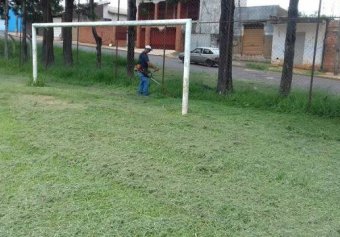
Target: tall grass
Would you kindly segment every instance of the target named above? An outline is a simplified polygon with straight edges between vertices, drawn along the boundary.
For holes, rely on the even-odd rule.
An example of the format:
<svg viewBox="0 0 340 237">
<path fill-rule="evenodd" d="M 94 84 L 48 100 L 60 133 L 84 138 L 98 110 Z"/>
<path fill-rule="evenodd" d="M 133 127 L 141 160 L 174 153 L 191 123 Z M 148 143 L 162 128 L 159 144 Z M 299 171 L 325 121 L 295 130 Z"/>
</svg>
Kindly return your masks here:
<svg viewBox="0 0 340 237">
<path fill-rule="evenodd" d="M 247 107 L 278 112 L 291 113 L 308 113 L 319 116 L 330 117 L 340 117 L 340 97 L 319 91 L 314 93 L 312 107 L 307 111 L 307 92 L 300 90 L 293 91 L 289 96 L 285 98 L 278 95 L 278 89 L 268 85 L 259 83 L 240 81 L 234 82 L 235 91 L 231 94 L 224 96 L 216 94 L 212 83 L 207 83 L 201 79 L 204 75 L 195 73 L 191 73 L 190 95 L 190 99 L 210 101 L 216 103 L 221 103 L 230 106 Z M 75 62 L 73 67 L 65 67 L 62 60 L 62 49 L 55 47 L 55 52 L 56 58 L 55 65 L 47 69 L 40 63 L 39 68 L 39 81 L 45 83 L 54 82 L 58 82 L 88 86 L 95 84 L 113 85 L 121 87 L 126 87 L 132 90 L 138 85 L 138 78 L 127 78 L 126 73 L 126 59 L 119 57 L 117 63 L 112 55 L 107 54 L 103 54 L 101 69 L 96 68 L 95 53 L 79 51 L 79 62 Z M 180 73 L 166 71 L 165 90 L 161 90 L 161 87 L 153 87 L 152 92 L 155 97 L 169 97 L 180 98 L 182 95 L 182 82 Z M 7 61 L 0 57 L 0 72 L 10 74 L 19 74 L 31 77 L 31 63 L 27 63 L 23 65 L 19 65 L 19 50 L 15 50 L 11 58 Z M 115 65 L 118 64 L 118 74 L 115 78 Z M 0 48 L 3 48 L 1 40 L 0 42 Z M 208 75 L 205 77 L 212 77 Z"/>
<path fill-rule="evenodd" d="M 252 69 L 265 71 L 269 70 L 270 64 L 266 63 L 261 63 L 247 62 L 246 65 L 246 67 Z"/>
<path fill-rule="evenodd" d="M 340 117 L 340 97 L 333 95 L 328 95 L 327 93 L 319 91 L 314 93 L 313 98 L 313 102 L 311 107 L 308 111 L 307 104 L 307 99 L 308 95 L 306 91 L 300 90 L 295 90 L 287 97 L 278 96 L 278 91 L 275 87 L 241 81 L 236 81 L 234 84 L 235 90 L 233 93 L 223 96 L 216 94 L 215 90 L 216 89 L 201 82 L 192 83 L 190 86 L 190 95 L 191 99 L 196 99 L 201 100 L 212 101 L 230 106 L 247 107 L 284 113 L 308 113 L 319 116 L 326 117 Z M 167 90 L 173 93 L 172 96 L 177 97 L 181 97 L 181 80 L 175 79 L 167 83 Z"/>
</svg>

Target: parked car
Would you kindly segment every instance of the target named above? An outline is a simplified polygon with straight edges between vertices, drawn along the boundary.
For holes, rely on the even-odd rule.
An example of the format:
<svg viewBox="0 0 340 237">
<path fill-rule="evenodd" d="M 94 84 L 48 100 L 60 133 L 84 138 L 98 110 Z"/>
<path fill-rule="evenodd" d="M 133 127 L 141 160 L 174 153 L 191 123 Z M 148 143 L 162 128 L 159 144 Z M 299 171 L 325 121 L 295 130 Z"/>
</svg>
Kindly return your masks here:
<svg viewBox="0 0 340 237">
<path fill-rule="evenodd" d="M 191 51 L 191 62 L 194 63 L 203 64 L 211 67 L 219 63 L 219 50 L 218 48 L 204 47 L 198 47 Z M 179 56 L 178 56 L 181 61 L 184 62 L 184 53 L 180 53 Z"/>
</svg>

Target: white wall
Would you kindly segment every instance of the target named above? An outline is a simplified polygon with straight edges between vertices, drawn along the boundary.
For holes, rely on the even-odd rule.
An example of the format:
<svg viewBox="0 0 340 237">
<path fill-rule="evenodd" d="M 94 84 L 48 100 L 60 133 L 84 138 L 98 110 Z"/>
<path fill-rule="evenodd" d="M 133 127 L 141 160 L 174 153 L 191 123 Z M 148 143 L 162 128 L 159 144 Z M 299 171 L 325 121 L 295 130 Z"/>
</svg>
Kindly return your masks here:
<svg viewBox="0 0 340 237">
<path fill-rule="evenodd" d="M 0 19 L 0 31 L 5 31 L 5 20 Z"/>
<path fill-rule="evenodd" d="M 62 34 L 61 29 L 61 27 L 54 27 L 54 38 L 57 39 L 61 39 Z M 59 23 L 63 20 L 59 17 L 55 18 L 53 18 L 53 23 Z"/>
<path fill-rule="evenodd" d="M 191 39 L 191 50 L 192 50 L 198 47 L 211 47 L 211 35 L 209 34 L 192 34 Z"/>
<path fill-rule="evenodd" d="M 246 7 L 247 5 L 247 0 L 235 0 L 235 6 L 238 7 Z"/>
<path fill-rule="evenodd" d="M 114 7 L 113 7 L 110 5 L 104 5 L 103 14 L 103 18 L 108 19 L 117 20 L 118 18 L 118 8 Z M 120 21 L 124 21 L 127 20 L 127 10 L 122 8 L 120 10 L 120 15 L 119 19 Z"/>
<path fill-rule="evenodd" d="M 109 2 L 109 4 L 105 4 L 104 6 L 103 13 L 103 18 L 110 19 L 117 19 L 117 14 L 112 14 L 109 10 L 110 8 L 111 12 L 113 8 L 116 8 L 120 7 L 120 12 L 127 12 L 127 0 L 120 0 L 119 5 L 118 6 L 118 4 L 118 0 L 96 0 L 93 2 L 100 3 L 105 3 Z M 80 5 L 81 4 L 84 4 L 89 3 L 89 0 L 79 0 Z M 121 14 L 120 19 L 121 20 L 126 20 L 127 18 L 125 14 Z M 65 0 L 62 0 L 61 3 L 62 6 L 65 7 Z M 74 4 L 78 4 L 78 0 L 74 0 Z"/>
<path fill-rule="evenodd" d="M 315 41 L 316 23 L 297 23 L 297 32 L 305 32 L 305 44 L 303 56 L 303 64 L 307 65 L 311 65 L 313 60 L 314 46 Z M 283 63 L 284 57 L 286 30 L 287 24 L 277 24 L 279 25 L 274 25 L 274 29 L 272 49 L 272 63 L 276 63 L 278 62 Z M 322 60 L 323 44 L 326 28 L 326 23 L 320 24 L 320 29 L 318 39 L 318 43 L 316 57 L 316 64 L 321 64 Z"/>
<path fill-rule="evenodd" d="M 95 0 L 94 2 L 98 3 L 101 2 L 110 2 L 110 4 L 109 5 L 113 7 L 118 7 L 118 0 Z M 125 9 L 127 9 L 127 0 L 120 0 L 120 8 Z M 89 2 L 89 0 L 79 0 L 80 4 L 85 4 Z M 62 6 L 65 6 L 65 0 L 62 0 L 61 3 Z M 74 4 L 78 4 L 78 0 L 74 0 Z"/>
<path fill-rule="evenodd" d="M 81 4 L 84 4 L 89 3 L 89 0 L 79 0 L 80 5 Z M 62 0 L 61 3 L 62 6 L 65 7 L 65 0 Z M 78 0 L 74 0 L 74 4 L 78 4 Z M 101 1 L 103 0 L 94 0 L 95 3 L 96 1 L 96 3 Z"/>
</svg>

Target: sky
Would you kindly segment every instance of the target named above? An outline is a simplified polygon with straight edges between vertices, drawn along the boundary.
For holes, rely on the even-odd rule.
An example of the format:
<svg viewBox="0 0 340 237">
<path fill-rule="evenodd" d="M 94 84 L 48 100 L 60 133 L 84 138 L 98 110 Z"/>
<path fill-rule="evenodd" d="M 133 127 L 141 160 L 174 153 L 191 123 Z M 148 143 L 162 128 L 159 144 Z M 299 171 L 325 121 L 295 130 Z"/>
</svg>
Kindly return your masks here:
<svg viewBox="0 0 340 237">
<path fill-rule="evenodd" d="M 322 3 L 322 7 L 321 14 L 323 14 L 331 16 L 340 16 L 340 0 L 323 0 Z M 312 14 L 318 11 L 319 4 L 319 0 L 299 0 L 299 11 L 306 14 Z M 247 2 L 247 6 L 251 6 L 272 5 L 279 5 L 287 10 L 289 5 L 289 0 L 248 0 Z"/>
</svg>

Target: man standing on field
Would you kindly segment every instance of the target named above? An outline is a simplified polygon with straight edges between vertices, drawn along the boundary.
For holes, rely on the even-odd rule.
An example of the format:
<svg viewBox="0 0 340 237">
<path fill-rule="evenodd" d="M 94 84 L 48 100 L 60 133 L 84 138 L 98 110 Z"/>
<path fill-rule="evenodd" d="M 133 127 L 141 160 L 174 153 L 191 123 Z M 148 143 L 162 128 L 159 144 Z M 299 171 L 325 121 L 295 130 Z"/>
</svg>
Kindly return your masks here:
<svg viewBox="0 0 340 237">
<path fill-rule="evenodd" d="M 140 82 L 138 92 L 140 95 L 147 96 L 149 95 L 149 89 L 150 79 L 148 73 L 148 69 L 151 68 L 155 69 L 155 71 L 159 70 L 158 68 L 149 61 L 148 53 L 150 53 L 152 49 L 150 45 L 146 45 L 144 51 L 140 54 L 138 63 L 139 65 L 138 72 L 137 72 L 140 79 Z"/>
</svg>

